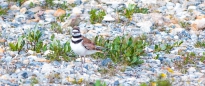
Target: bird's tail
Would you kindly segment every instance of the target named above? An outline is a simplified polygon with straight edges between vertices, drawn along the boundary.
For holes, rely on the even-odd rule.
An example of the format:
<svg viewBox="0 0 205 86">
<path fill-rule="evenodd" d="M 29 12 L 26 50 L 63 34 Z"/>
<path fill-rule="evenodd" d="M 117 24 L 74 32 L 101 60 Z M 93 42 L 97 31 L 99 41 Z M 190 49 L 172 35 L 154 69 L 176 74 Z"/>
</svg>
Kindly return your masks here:
<svg viewBox="0 0 205 86">
<path fill-rule="evenodd" d="M 100 46 L 96 46 L 96 48 L 97 52 L 101 52 L 102 54 L 102 51 L 106 49 L 106 48 Z"/>
</svg>

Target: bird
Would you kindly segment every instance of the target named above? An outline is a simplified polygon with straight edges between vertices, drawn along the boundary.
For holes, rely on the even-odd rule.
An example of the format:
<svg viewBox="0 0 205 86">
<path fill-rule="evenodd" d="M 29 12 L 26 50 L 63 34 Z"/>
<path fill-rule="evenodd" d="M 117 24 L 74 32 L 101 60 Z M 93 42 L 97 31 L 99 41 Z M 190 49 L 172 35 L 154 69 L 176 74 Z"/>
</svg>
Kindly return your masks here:
<svg viewBox="0 0 205 86">
<path fill-rule="evenodd" d="M 95 53 L 97 52 L 101 52 L 102 54 L 102 49 L 103 51 L 104 47 L 95 45 L 96 44 L 92 42 L 92 41 L 85 37 L 81 35 L 80 30 L 81 29 L 77 26 L 74 26 L 72 32 L 72 36 L 70 44 L 70 46 L 72 50 L 75 54 L 79 55 L 79 56 L 81 59 L 81 69 L 83 65 L 83 61 L 82 56 L 84 57 L 84 64 L 85 62 L 85 57 L 86 55 L 90 55 Z M 83 72 L 83 69 L 82 70 Z"/>
</svg>

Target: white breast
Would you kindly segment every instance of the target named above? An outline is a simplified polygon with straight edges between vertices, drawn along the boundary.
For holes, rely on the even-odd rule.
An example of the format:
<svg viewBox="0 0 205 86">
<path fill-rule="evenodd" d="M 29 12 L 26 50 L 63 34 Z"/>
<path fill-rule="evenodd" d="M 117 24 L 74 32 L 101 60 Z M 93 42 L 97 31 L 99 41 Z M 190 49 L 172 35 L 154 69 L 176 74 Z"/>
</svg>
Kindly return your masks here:
<svg viewBox="0 0 205 86">
<path fill-rule="evenodd" d="M 71 42 L 70 43 L 71 48 L 75 54 L 82 56 L 89 55 L 90 55 L 96 52 L 96 50 L 87 50 L 82 44 L 83 40 L 82 42 L 75 44 Z"/>
</svg>

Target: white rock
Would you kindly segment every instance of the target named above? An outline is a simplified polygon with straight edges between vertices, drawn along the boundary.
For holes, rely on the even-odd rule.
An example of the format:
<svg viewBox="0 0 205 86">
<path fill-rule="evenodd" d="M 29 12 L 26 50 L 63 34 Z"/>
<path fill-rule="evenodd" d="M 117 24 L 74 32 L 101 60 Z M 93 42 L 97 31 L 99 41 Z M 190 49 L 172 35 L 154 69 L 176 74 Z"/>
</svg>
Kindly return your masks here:
<svg viewBox="0 0 205 86">
<path fill-rule="evenodd" d="M 30 50 L 29 49 L 27 53 L 31 55 L 33 55 L 37 52 Z"/>
<path fill-rule="evenodd" d="M 115 19 L 109 14 L 108 14 L 105 16 L 104 17 L 103 21 L 115 21 Z"/>
<path fill-rule="evenodd" d="M 109 6 L 106 10 L 109 15 L 111 13 L 114 12 L 114 9 L 110 7 Z"/>
<path fill-rule="evenodd" d="M 201 77 L 205 74 L 203 73 L 197 72 L 193 75 L 196 75 L 197 77 Z"/>
<path fill-rule="evenodd" d="M 46 56 L 49 54 L 54 53 L 54 51 L 48 50 L 47 49 L 44 53 L 45 57 Z"/>
<path fill-rule="evenodd" d="M 54 16 L 52 15 L 43 15 L 45 16 L 45 20 L 48 22 L 52 22 L 56 20 Z"/>
<path fill-rule="evenodd" d="M 196 6 L 190 6 L 189 5 L 188 10 L 196 10 Z"/>
<path fill-rule="evenodd" d="M 37 7 L 31 8 L 28 10 L 31 11 L 35 13 L 43 9 L 39 6 L 35 6 Z"/>
<path fill-rule="evenodd" d="M 137 26 L 140 26 L 141 31 L 148 33 L 151 31 L 152 22 L 150 21 L 143 21 L 145 22 L 141 22 L 137 23 Z"/>
<path fill-rule="evenodd" d="M 175 4 L 171 2 L 167 2 L 166 7 L 168 8 L 166 9 L 172 10 L 173 9 Z"/>
<path fill-rule="evenodd" d="M 56 69 L 57 68 L 55 68 L 50 64 L 44 64 L 42 67 L 41 73 L 49 73 Z"/>
<path fill-rule="evenodd" d="M 182 28 L 174 28 L 176 29 L 171 29 L 170 34 L 172 35 L 176 35 L 176 34 L 181 32 L 186 29 Z"/>
<path fill-rule="evenodd" d="M 182 81 L 187 81 L 188 77 L 189 76 L 183 75 L 185 76 L 181 76 Z"/>
<path fill-rule="evenodd" d="M 176 35 L 175 34 L 174 39 L 178 40 L 180 38 Z"/>
<path fill-rule="evenodd" d="M 143 2 L 141 3 L 148 4 L 156 4 L 157 0 L 140 0 Z"/>
<path fill-rule="evenodd" d="M 187 70 L 189 74 L 195 73 L 196 71 L 195 67 L 191 67 Z"/>
<path fill-rule="evenodd" d="M 82 8 L 78 7 L 74 7 L 72 10 L 72 14 L 82 14 Z"/>
<path fill-rule="evenodd" d="M 7 74 L 3 75 L 2 76 L 1 74 L 0 79 L 6 80 L 9 79 L 10 76 Z"/>
<path fill-rule="evenodd" d="M 196 31 L 201 30 L 203 30 L 205 27 L 205 18 L 201 18 L 203 19 L 196 19 L 196 20 L 192 22 L 191 27 L 192 25 L 191 29 Z"/>
<path fill-rule="evenodd" d="M 112 0 L 114 1 L 108 0 L 102 0 L 100 1 L 109 5 L 110 4 L 119 4 L 117 5 L 123 4 L 123 1 L 121 0 Z"/>
<path fill-rule="evenodd" d="M 72 4 L 76 1 L 74 0 L 67 0 L 68 5 L 69 4 Z"/>
<path fill-rule="evenodd" d="M 29 64 L 30 61 L 27 59 L 25 60 L 23 60 L 23 64 L 27 64 L 25 65 Z"/>
<path fill-rule="evenodd" d="M 21 9 L 20 8 L 20 13 L 22 14 L 26 14 L 25 13 L 27 10 L 25 7 Z"/>
<path fill-rule="evenodd" d="M 15 5 L 14 5 L 9 8 L 12 10 L 20 10 L 20 8 Z"/>
</svg>

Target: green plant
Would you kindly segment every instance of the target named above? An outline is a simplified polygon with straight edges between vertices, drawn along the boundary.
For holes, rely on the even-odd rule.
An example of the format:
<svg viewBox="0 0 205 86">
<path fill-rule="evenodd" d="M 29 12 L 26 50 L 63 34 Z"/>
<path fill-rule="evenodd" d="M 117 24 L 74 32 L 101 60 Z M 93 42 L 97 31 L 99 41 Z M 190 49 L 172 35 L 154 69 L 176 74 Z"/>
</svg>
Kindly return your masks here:
<svg viewBox="0 0 205 86">
<path fill-rule="evenodd" d="M 149 86 L 145 83 L 141 83 L 140 86 Z"/>
<path fill-rule="evenodd" d="M 100 80 L 96 80 L 93 86 L 106 86 L 106 83 L 104 81 L 103 84 Z"/>
<path fill-rule="evenodd" d="M 197 48 L 205 48 L 205 42 L 203 41 L 198 41 L 193 45 Z"/>
<path fill-rule="evenodd" d="M 9 9 L 3 9 L 0 5 L 0 17 L 2 15 L 6 15 L 8 10 Z"/>
<path fill-rule="evenodd" d="M 89 11 L 90 17 L 90 22 L 93 24 L 97 23 L 101 23 L 103 19 L 106 14 L 104 10 L 99 10 L 99 11 L 95 9 L 91 9 L 90 13 Z"/>
<path fill-rule="evenodd" d="M 191 52 L 189 53 L 184 55 L 184 59 L 183 64 L 185 65 L 190 64 L 194 64 L 195 62 L 195 60 L 194 60 L 196 56 L 197 55 L 193 52 Z"/>
<path fill-rule="evenodd" d="M 49 7 L 51 7 L 55 4 L 54 3 L 53 1 L 55 0 L 45 0 L 46 4 L 45 2 L 45 5 L 47 8 Z"/>
<path fill-rule="evenodd" d="M 53 22 L 52 24 L 51 22 L 51 29 L 56 32 L 58 33 L 62 33 L 63 31 L 61 27 L 57 22 Z"/>
<path fill-rule="evenodd" d="M 56 18 L 60 20 L 58 21 L 65 22 L 65 19 L 63 18 L 68 17 L 71 15 L 69 14 L 66 14 L 62 15 Z"/>
<path fill-rule="evenodd" d="M 73 79 L 72 84 L 82 84 L 83 83 L 83 79 L 82 78 L 78 79 L 74 78 L 74 81 Z"/>
<path fill-rule="evenodd" d="M 36 77 L 32 77 L 31 80 L 31 86 L 35 86 L 34 85 L 39 83 L 38 79 Z"/>
<path fill-rule="evenodd" d="M 36 5 L 32 2 L 30 2 L 29 7 L 32 8 Z"/>
<path fill-rule="evenodd" d="M 125 8 L 124 16 L 130 20 L 132 20 L 132 15 L 135 13 L 135 9 L 136 5 L 134 4 L 128 4 L 128 6 L 129 7 Z"/>
<path fill-rule="evenodd" d="M 166 53 L 170 53 L 171 50 L 175 47 L 176 47 L 180 46 L 183 42 L 184 41 L 180 41 L 176 42 L 172 44 L 167 44 L 169 43 L 163 44 L 155 44 L 154 52 L 166 51 L 164 52 Z"/>
<path fill-rule="evenodd" d="M 200 59 L 201 62 L 205 62 L 205 52 L 203 52 L 203 55 Z"/>
<path fill-rule="evenodd" d="M 172 86 L 171 82 L 168 80 L 163 80 L 161 79 L 157 81 L 157 86 Z"/>
<path fill-rule="evenodd" d="M 130 20 L 132 20 L 132 17 L 134 13 L 144 13 L 144 14 L 148 13 L 148 9 L 146 8 L 139 8 L 137 5 L 133 4 L 127 4 L 129 5 L 125 8 L 124 9 L 123 16 L 124 16 Z"/>
<path fill-rule="evenodd" d="M 70 7 L 75 7 L 76 5 L 77 4 L 73 3 L 68 5 L 72 6 Z"/>
<path fill-rule="evenodd" d="M 163 73 L 159 75 L 157 79 L 158 80 L 151 80 L 147 83 L 149 84 L 143 83 L 139 86 L 172 86 L 172 84 L 170 80 L 170 79 L 163 78 L 163 76 L 166 76 L 166 74 L 163 74 Z"/>
<path fill-rule="evenodd" d="M 68 9 L 67 3 L 64 1 L 63 0 L 63 4 L 60 5 L 60 9 L 61 8 L 65 10 Z"/>
<path fill-rule="evenodd" d="M 12 51 L 18 51 L 18 54 L 20 52 L 25 44 L 25 40 L 24 42 L 23 37 L 22 35 L 20 38 L 19 36 L 17 43 L 9 43 L 9 46 Z"/>
<path fill-rule="evenodd" d="M 35 29 L 35 30 L 30 31 L 27 35 L 26 37 L 28 41 L 29 42 L 27 43 L 31 45 L 31 49 L 37 52 L 38 53 L 42 52 L 41 51 L 41 50 L 45 51 L 47 47 L 47 45 L 42 43 L 44 42 L 41 40 L 40 39 L 42 35 L 42 32 L 39 30 Z M 34 27 L 37 28 L 37 25 Z"/>
<path fill-rule="evenodd" d="M 20 6 L 27 0 L 16 0 L 16 1 L 19 5 Z"/>
<path fill-rule="evenodd" d="M 53 40 L 51 44 L 49 46 L 49 50 L 55 51 L 54 52 L 49 54 L 48 57 L 49 58 L 47 59 L 54 60 L 60 61 L 61 59 L 61 58 L 66 61 L 69 61 L 70 59 L 68 55 L 69 52 L 71 51 L 70 44 L 69 42 L 64 43 L 64 45 L 61 45 L 61 44 L 59 40 Z"/>
<path fill-rule="evenodd" d="M 187 53 L 183 54 L 181 58 L 182 58 L 182 60 L 176 61 L 174 61 L 175 67 L 181 71 L 182 73 L 186 73 L 187 71 L 186 65 L 191 64 L 196 64 L 196 63 L 198 60 L 199 58 L 201 60 L 199 56 L 195 56 L 197 55 L 193 52 L 185 52 Z M 204 56 L 200 57 L 203 58 L 203 57 Z"/>
<path fill-rule="evenodd" d="M 103 54 L 97 54 L 96 53 L 97 57 L 102 57 L 102 58 L 106 57 L 110 57 L 111 58 L 113 62 L 117 63 L 121 63 L 129 65 L 136 65 L 144 63 L 142 62 L 144 61 L 140 60 L 140 56 L 145 55 L 147 54 L 144 52 L 144 48 L 148 45 L 148 41 L 147 43 L 146 40 L 140 40 L 140 37 L 136 38 L 131 37 L 125 38 L 127 37 L 117 37 L 112 41 L 106 40 L 102 38 L 96 37 L 95 41 L 97 42 L 94 42 L 98 45 L 104 46 L 104 47 L 109 50 L 106 50 L 107 53 L 103 56 Z"/>
<path fill-rule="evenodd" d="M 190 24 L 188 22 L 180 21 L 179 24 L 182 28 L 186 28 L 190 27 Z"/>
</svg>

